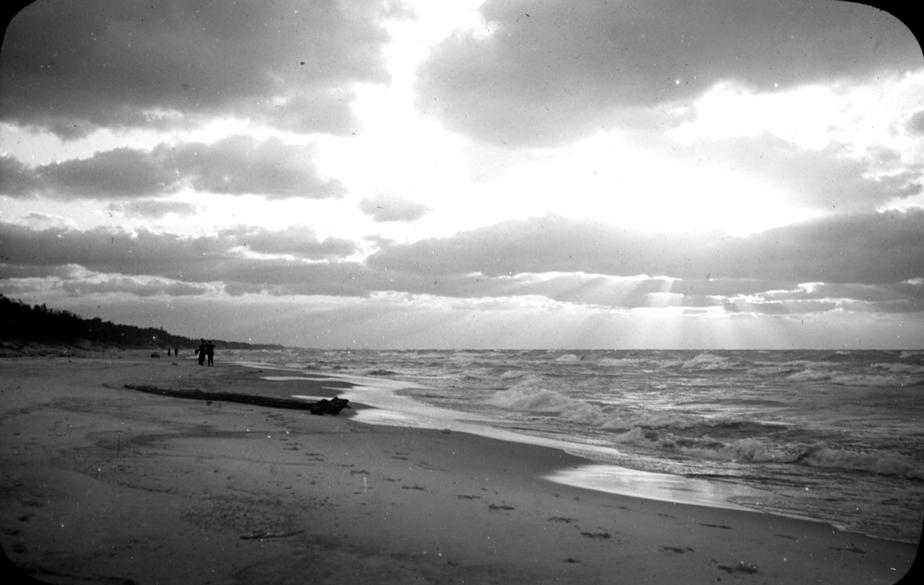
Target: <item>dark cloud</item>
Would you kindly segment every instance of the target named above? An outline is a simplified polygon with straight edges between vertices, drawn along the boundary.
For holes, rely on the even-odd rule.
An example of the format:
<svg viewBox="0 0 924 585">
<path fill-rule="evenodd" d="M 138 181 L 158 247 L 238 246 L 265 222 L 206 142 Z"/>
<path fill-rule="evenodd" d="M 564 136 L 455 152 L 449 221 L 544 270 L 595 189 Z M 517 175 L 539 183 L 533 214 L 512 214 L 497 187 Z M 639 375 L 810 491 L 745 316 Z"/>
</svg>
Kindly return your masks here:
<svg viewBox="0 0 924 585">
<path fill-rule="evenodd" d="M 813 281 L 869 283 L 894 282 L 924 276 L 924 210 L 839 216 L 784 227 L 741 238 L 713 235 L 677 235 L 639 234 L 593 222 L 551 217 L 509 222 L 458 234 L 447 239 L 429 239 L 409 244 L 393 244 L 370 257 L 367 263 L 375 269 L 438 275 L 480 272 L 492 277 L 527 272 L 580 272 L 627 276 L 642 274 L 690 279 L 705 277 L 748 278 L 796 283 Z"/>
<path fill-rule="evenodd" d="M 319 198 L 340 197 L 346 189 L 339 181 L 321 178 L 314 166 L 314 149 L 310 146 L 287 144 L 276 138 L 258 140 L 244 136 L 232 136 L 213 143 L 198 143 L 162 144 L 151 150 L 121 148 L 96 153 L 89 158 L 77 159 L 30 168 L 9 157 L 0 158 L 0 169 L 10 176 L 0 180 L 1 193 L 14 196 L 37 194 L 63 199 L 78 198 L 109 199 L 141 197 L 172 193 L 186 186 L 199 191 L 233 195 L 254 194 L 276 199 L 292 197 Z"/>
<path fill-rule="evenodd" d="M 261 141 L 244 136 L 233 136 L 212 144 L 189 143 L 176 146 L 160 145 L 153 154 L 162 162 L 165 171 L 173 168 L 179 179 L 191 185 L 195 190 L 226 194 L 258 194 L 273 198 L 299 197 L 314 198 L 340 197 L 346 190 L 338 181 L 322 179 L 313 166 L 314 150 L 308 146 L 287 145 L 275 137 Z"/>
<path fill-rule="evenodd" d="M 898 312 L 920 311 L 924 300 L 924 210 L 828 218 L 740 238 L 643 235 L 590 222 L 552 217 L 505 223 L 444 238 L 406 244 L 388 243 L 364 263 L 350 260 L 355 244 L 337 239 L 320 240 L 307 228 L 296 227 L 277 232 L 248 227 L 230 229 L 208 238 L 191 238 L 145 231 L 130 234 L 119 229 L 101 228 L 85 232 L 59 228 L 35 230 L 11 224 L 0 224 L 0 278 L 20 293 L 31 279 L 51 278 L 69 282 L 70 291 L 153 291 L 170 295 L 168 283 L 190 284 L 187 294 L 217 286 L 229 294 L 314 295 L 367 297 L 382 292 L 477 300 L 531 298 L 609 308 L 632 308 L 671 305 L 689 307 L 726 307 L 739 313 L 778 314 L 835 309 Z M 107 277 L 85 276 L 84 269 Z M 36 280 L 31 286 L 48 286 Z"/>
<path fill-rule="evenodd" d="M 53 163 L 35 168 L 34 173 L 36 190 L 44 195 L 63 198 L 87 198 L 104 199 L 147 196 L 176 190 L 177 176 L 168 170 L 159 158 L 148 152 L 127 148 L 118 149 L 97 153 L 87 159 L 73 159 L 58 163 Z"/>
<path fill-rule="evenodd" d="M 252 283 L 282 283 L 280 272 L 293 275 L 295 282 L 311 281 L 311 264 L 284 259 L 253 259 L 240 254 L 253 241 L 262 251 L 269 252 L 272 248 L 306 260 L 340 259 L 355 251 L 351 243 L 333 239 L 319 241 L 309 232 L 297 238 L 294 230 L 275 232 L 258 228 L 229 230 L 212 237 L 187 237 L 141 230 L 131 234 L 119 228 L 99 228 L 87 231 L 58 228 L 35 230 L 12 224 L 0 224 L 0 244 L 4 252 L 4 264 L 0 269 L 0 278 L 18 277 L 23 267 L 44 267 L 51 270 L 63 265 L 78 265 L 96 272 L 112 274 L 155 276 L 177 281 L 200 282 L 221 282 L 240 278 Z M 275 235 L 280 239 L 274 243 Z"/>
<path fill-rule="evenodd" d="M 761 89 L 867 74 L 881 69 L 904 70 L 921 66 L 921 51 L 914 37 L 900 21 L 884 12 L 853 2 L 722 0 L 680 3 L 669 0 L 574 2 L 567 0 L 535 0 L 522 2 L 488 1 L 480 9 L 491 33 L 456 34 L 437 47 L 420 71 L 418 107 L 441 118 L 452 129 L 487 141 L 524 144 L 561 142 L 610 124 L 616 110 L 692 98 L 720 80 L 736 80 Z"/>
<path fill-rule="evenodd" d="M 13 157 L 6 155 L 0 155 L 0 194 L 15 196 L 25 195 L 33 191 L 36 186 L 36 178 L 30 168 Z"/>
<path fill-rule="evenodd" d="M 64 280 L 61 284 L 62 290 L 73 295 L 87 295 L 111 293 L 125 293 L 141 297 L 147 297 L 157 295 L 180 296 L 195 296 L 205 294 L 211 291 L 210 287 L 199 284 L 165 281 L 161 279 L 147 279 L 143 280 L 125 277 L 104 277 L 100 278 L 95 276 L 91 279 L 74 279 Z"/>
<path fill-rule="evenodd" d="M 367 215 L 371 215 L 376 222 L 415 221 L 424 216 L 427 210 L 426 206 L 420 203 L 393 196 L 381 194 L 371 198 L 364 198 L 359 205 L 361 211 Z"/>
<path fill-rule="evenodd" d="M 0 121 L 47 128 L 64 137 L 84 135 L 98 127 L 169 125 L 188 122 L 198 116 L 235 115 L 290 130 L 343 132 L 351 128 L 351 84 L 387 81 L 381 49 L 388 36 L 378 24 L 386 8 L 381 1 L 279 0 L 258 3 L 182 0 L 150 2 L 89 0 L 75 3 L 68 0 L 40 0 L 22 10 L 10 24 L 5 37 L 0 83 L 4 89 L 0 98 Z"/>
<path fill-rule="evenodd" d="M 277 231 L 270 231 L 260 228 L 236 228 L 223 231 L 222 235 L 226 237 L 231 236 L 243 246 L 254 252 L 269 254 L 287 254 L 309 259 L 325 259 L 346 257 L 356 252 L 358 248 L 352 241 L 338 238 L 328 238 L 322 241 L 318 240 L 313 230 L 306 226 L 292 226 L 283 230 Z"/>
</svg>

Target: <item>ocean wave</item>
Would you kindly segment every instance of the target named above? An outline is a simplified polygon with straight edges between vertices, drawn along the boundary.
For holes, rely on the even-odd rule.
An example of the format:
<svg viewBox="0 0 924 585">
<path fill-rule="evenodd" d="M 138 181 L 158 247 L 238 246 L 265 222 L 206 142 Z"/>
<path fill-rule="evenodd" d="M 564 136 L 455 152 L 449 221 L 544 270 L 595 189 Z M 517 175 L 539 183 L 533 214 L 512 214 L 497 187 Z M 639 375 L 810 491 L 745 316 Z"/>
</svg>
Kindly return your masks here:
<svg viewBox="0 0 924 585">
<path fill-rule="evenodd" d="M 875 451 L 860 452 L 833 448 L 825 446 L 816 446 L 809 450 L 799 461 L 813 467 L 843 469 L 864 471 L 884 475 L 890 475 L 906 477 L 924 480 L 924 466 L 917 460 L 900 453 Z"/>
<path fill-rule="evenodd" d="M 590 401 L 571 396 L 564 392 L 550 388 L 548 380 L 539 375 L 527 374 L 522 379 L 505 390 L 496 391 L 490 399 L 491 405 L 511 410 L 549 416 L 559 421 L 582 424 L 590 428 L 619 434 L 636 428 L 659 433 L 681 433 L 688 437 L 701 437 L 710 435 L 726 438 L 781 431 L 789 427 L 780 423 L 757 421 L 745 418 L 727 417 L 708 417 L 675 409 L 636 409 L 626 402 L 604 402 Z"/>
<path fill-rule="evenodd" d="M 883 387 L 906 386 L 918 385 L 924 382 L 924 377 L 904 374 L 890 374 L 886 375 L 870 374 L 845 374 L 832 376 L 830 380 L 832 383 L 845 386 L 868 386 Z"/>
<path fill-rule="evenodd" d="M 636 367 L 642 364 L 644 360 L 631 358 L 602 358 L 596 364 L 602 367 Z"/>
<path fill-rule="evenodd" d="M 723 370 L 735 368 L 738 363 L 737 361 L 729 358 L 709 353 L 702 353 L 683 362 L 680 367 L 684 369 L 692 369 L 708 371 L 713 370 Z"/>
<path fill-rule="evenodd" d="M 375 369 L 364 372 L 364 375 L 369 376 L 375 377 L 380 376 L 393 376 L 397 374 L 397 372 L 391 370 L 385 369 Z"/>
<path fill-rule="evenodd" d="M 788 375 L 787 379 L 794 381 L 826 381 L 836 385 L 845 386 L 885 387 L 908 386 L 924 383 L 924 374 L 904 373 L 898 370 L 891 373 L 848 373 L 826 370 L 819 370 L 810 368 Z"/>
<path fill-rule="evenodd" d="M 892 373 L 915 374 L 924 376 L 924 365 L 907 363 L 889 362 L 872 363 L 870 367 L 874 369 L 885 370 Z"/>
<path fill-rule="evenodd" d="M 924 480 L 924 465 L 917 459 L 900 453 L 877 450 L 859 451 L 832 447 L 822 442 L 812 444 L 780 443 L 765 439 L 750 437 L 739 438 L 729 441 L 722 441 L 708 435 L 701 437 L 692 437 L 668 433 L 660 433 L 652 429 L 636 427 L 615 437 L 615 442 L 636 445 L 696 458 L 744 463 L 765 463 L 803 465 L 814 468 L 868 473 Z"/>
<path fill-rule="evenodd" d="M 582 361 L 581 357 L 577 355 L 572 353 L 567 353 L 569 354 L 564 354 L 558 357 L 553 361 L 563 363 L 570 363 Z"/>
<path fill-rule="evenodd" d="M 490 400 L 494 405 L 514 410 L 549 415 L 553 414 L 563 421 L 596 425 L 602 424 L 606 419 L 606 415 L 600 406 L 567 396 L 559 392 L 542 387 L 542 379 L 531 375 L 523 381 L 506 390 L 496 392 Z"/>
</svg>

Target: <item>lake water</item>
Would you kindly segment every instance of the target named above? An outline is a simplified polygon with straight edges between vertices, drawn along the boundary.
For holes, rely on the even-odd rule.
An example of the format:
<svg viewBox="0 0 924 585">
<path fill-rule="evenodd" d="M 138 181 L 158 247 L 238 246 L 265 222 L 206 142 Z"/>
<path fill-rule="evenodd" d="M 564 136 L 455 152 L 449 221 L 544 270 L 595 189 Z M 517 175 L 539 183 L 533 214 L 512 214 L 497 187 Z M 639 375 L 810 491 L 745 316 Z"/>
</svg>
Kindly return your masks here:
<svg viewBox="0 0 924 585">
<path fill-rule="evenodd" d="M 920 537 L 924 479 L 924 351 L 352 351 L 286 350 L 225 354 L 285 370 L 288 376 L 308 373 L 346 379 L 358 385 L 342 395 L 379 408 L 361 413 L 360 420 L 381 424 L 450 429 L 558 447 L 590 459 L 594 464 L 548 478 L 602 490 L 709 505 L 746 508 L 763 512 L 812 519 L 873 536 L 916 543 Z"/>
</svg>

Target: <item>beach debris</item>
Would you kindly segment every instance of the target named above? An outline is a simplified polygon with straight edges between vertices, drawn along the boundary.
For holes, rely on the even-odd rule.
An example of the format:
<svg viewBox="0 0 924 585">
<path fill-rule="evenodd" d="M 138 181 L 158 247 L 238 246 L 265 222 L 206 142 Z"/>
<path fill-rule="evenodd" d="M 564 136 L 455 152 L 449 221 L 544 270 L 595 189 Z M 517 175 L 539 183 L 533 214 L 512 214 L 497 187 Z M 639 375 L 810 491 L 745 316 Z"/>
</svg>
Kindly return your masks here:
<svg viewBox="0 0 924 585">
<path fill-rule="evenodd" d="M 330 399 L 323 399 L 310 405 L 309 409 L 312 414 L 320 415 L 324 415 L 328 414 L 336 416 L 345 408 L 351 408 L 348 400 L 337 397 Z"/>
<path fill-rule="evenodd" d="M 579 534 L 585 538 L 604 539 L 609 539 L 613 536 L 609 532 L 605 531 L 595 532 L 583 531 Z"/>
<path fill-rule="evenodd" d="M 214 401 L 220 401 L 297 410 L 306 410 L 316 415 L 338 415 L 344 408 L 351 408 L 349 400 L 338 397 L 312 402 L 308 402 L 303 400 L 226 392 L 208 392 L 197 390 L 164 389 L 156 386 L 144 385 L 124 384 L 124 388 L 141 392 L 179 398 L 203 400 L 207 402 Z"/>
<path fill-rule="evenodd" d="M 507 504 L 489 504 L 489 511 L 496 511 L 503 510 L 507 511 L 516 509 L 515 507 Z"/>
<path fill-rule="evenodd" d="M 863 554 L 865 553 L 865 551 L 856 546 L 851 540 L 845 547 L 829 547 L 830 549 L 835 550 L 839 550 L 856 553 Z"/>
</svg>

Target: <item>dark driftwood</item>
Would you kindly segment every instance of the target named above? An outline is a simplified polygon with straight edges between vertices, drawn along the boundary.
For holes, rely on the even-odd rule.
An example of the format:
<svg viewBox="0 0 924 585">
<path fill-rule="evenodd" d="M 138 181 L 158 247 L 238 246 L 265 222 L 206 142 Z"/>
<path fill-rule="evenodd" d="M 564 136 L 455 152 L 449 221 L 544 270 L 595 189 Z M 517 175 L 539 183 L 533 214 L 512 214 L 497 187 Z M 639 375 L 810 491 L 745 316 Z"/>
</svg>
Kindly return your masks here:
<svg viewBox="0 0 924 585">
<path fill-rule="evenodd" d="M 348 400 L 337 397 L 329 400 L 323 399 L 317 402 L 308 402 L 301 400 L 225 392 L 204 392 L 200 390 L 174 390 L 145 385 L 133 385 L 125 384 L 124 388 L 142 392 L 172 397 L 210 401 L 221 401 L 297 410 L 305 410 L 318 415 L 337 415 L 343 408 L 351 408 Z"/>
</svg>

